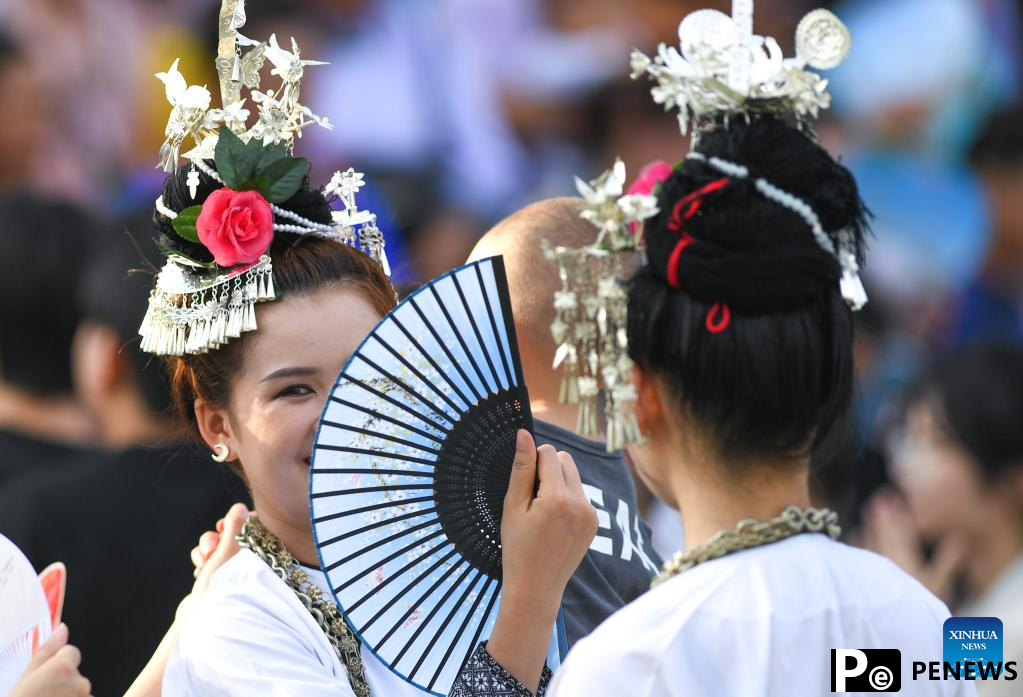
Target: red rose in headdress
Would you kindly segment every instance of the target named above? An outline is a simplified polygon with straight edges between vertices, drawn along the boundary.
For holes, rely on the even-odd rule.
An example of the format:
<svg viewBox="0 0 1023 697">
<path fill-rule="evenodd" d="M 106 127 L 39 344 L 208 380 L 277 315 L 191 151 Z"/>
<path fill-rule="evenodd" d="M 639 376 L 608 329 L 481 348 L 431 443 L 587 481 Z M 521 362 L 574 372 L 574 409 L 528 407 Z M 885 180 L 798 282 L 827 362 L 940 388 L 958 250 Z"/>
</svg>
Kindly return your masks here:
<svg viewBox="0 0 1023 697">
<path fill-rule="evenodd" d="M 273 238 L 273 214 L 269 202 L 256 191 L 236 191 L 226 187 L 214 192 L 207 198 L 196 221 L 196 225 L 199 241 L 209 249 L 218 265 L 226 267 L 256 262 L 269 248 Z"/>
</svg>

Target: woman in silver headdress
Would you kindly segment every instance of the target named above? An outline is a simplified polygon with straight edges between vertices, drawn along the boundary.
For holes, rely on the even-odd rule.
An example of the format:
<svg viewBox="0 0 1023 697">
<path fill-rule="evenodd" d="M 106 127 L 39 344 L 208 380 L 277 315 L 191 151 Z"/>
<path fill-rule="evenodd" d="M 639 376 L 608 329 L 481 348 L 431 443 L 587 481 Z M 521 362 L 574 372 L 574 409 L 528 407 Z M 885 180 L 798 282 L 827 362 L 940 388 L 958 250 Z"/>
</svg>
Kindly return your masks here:
<svg viewBox="0 0 1023 697">
<path fill-rule="evenodd" d="M 858 276 L 867 217 L 853 177 L 815 141 L 808 120 L 829 103 L 824 80 L 807 68 L 834 68 L 849 48 L 849 34 L 833 14 L 819 9 L 806 17 L 797 29 L 797 57 L 785 60 L 774 40 L 752 34 L 752 0 L 735 1 L 732 16 L 706 9 L 689 15 L 680 26 L 681 50 L 662 46 L 655 60 L 634 53 L 634 73 L 654 78 L 656 101 L 679 108 L 683 132 L 695 126 L 694 148 L 684 162 L 664 167 L 655 189 L 623 196 L 624 174 L 620 165 L 590 186 L 580 182 L 584 215 L 602 230 L 597 244 L 581 250 L 550 248 L 566 286 L 557 295 L 559 352 L 569 370 L 565 394 L 592 401 L 602 384 L 609 413 L 607 431 L 620 445 L 646 437 L 633 451 L 639 475 L 658 496 L 680 508 L 687 547 L 668 562 L 652 590 L 620 611 L 575 646 L 546 692 L 559 697 L 593 695 L 815 696 L 835 691 L 897 691 L 917 695 L 973 695 L 971 682 L 933 681 L 914 667 L 940 665 L 947 608 L 915 580 L 881 556 L 840 543 L 837 516 L 810 504 L 810 460 L 823 454 L 849 408 L 853 388 L 852 313 L 867 300 Z M 623 256 L 643 250 L 647 261 L 623 288 L 617 285 Z M 479 666 L 506 660 L 497 646 L 474 656 Z M 503 694 L 526 695 L 521 684 L 506 683 Z M 509 670 L 523 684 L 537 676 Z"/>
<path fill-rule="evenodd" d="M 318 566 L 309 513 L 309 479 L 313 442 L 323 405 L 347 359 L 396 301 L 375 216 L 355 206 L 363 175 L 339 171 L 323 190 L 309 186 L 307 160 L 291 156 L 293 141 L 303 126 L 324 121 L 299 103 L 299 83 L 305 68 L 317 62 L 302 59 L 295 44 L 284 50 L 273 35 L 265 44 L 240 35 L 245 19 L 242 0 L 225 0 L 221 11 L 219 57 L 223 109 L 210 109 L 210 94 L 202 87 L 188 86 L 175 64 L 160 77 L 173 107 L 160 159 L 169 175 L 153 215 L 168 261 L 158 276 L 141 330 L 143 350 L 166 358 L 179 407 L 215 460 L 232 466 L 247 484 L 256 507 L 237 537 L 243 549 L 223 564 L 181 625 L 161 683 L 164 695 L 422 695 L 362 645 L 331 597 L 333 591 Z M 504 597 L 492 637 L 497 646 L 549 641 L 518 629 L 521 615 L 556 616 L 561 592 L 596 531 L 596 514 L 586 499 L 572 459 L 547 445 L 537 449 L 527 433 L 521 432 L 503 523 Z M 283 84 L 273 92 L 259 91 L 259 72 L 267 60 Z M 533 590 L 551 586 L 551 604 L 535 604 Z M 258 117 L 250 128 L 243 86 Z M 540 675 L 543 656 L 524 666 Z M 538 499 L 533 496 L 538 471 L 543 479 Z M 344 210 L 333 212 L 328 198 L 337 198 Z M 538 560 L 534 551 L 543 545 L 546 555 Z M 188 138 L 194 149 L 179 154 Z"/>
</svg>

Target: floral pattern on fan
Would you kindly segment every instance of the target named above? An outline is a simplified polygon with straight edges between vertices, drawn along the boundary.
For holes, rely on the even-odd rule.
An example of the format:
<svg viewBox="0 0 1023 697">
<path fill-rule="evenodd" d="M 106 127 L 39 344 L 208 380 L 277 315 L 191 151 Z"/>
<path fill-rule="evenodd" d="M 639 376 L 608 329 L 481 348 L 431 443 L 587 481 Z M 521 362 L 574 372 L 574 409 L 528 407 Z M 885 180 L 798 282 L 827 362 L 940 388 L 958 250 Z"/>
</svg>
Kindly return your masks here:
<svg viewBox="0 0 1023 697">
<path fill-rule="evenodd" d="M 316 441 L 310 479 L 312 521 L 321 563 L 340 607 L 363 642 L 398 675 L 432 694 L 445 695 L 481 639 L 488 639 L 500 600 L 501 582 L 500 519 L 514 454 L 516 431 L 532 426 L 502 259 L 495 257 L 461 267 L 420 288 L 385 317 L 348 361 L 325 408 Z"/>
</svg>

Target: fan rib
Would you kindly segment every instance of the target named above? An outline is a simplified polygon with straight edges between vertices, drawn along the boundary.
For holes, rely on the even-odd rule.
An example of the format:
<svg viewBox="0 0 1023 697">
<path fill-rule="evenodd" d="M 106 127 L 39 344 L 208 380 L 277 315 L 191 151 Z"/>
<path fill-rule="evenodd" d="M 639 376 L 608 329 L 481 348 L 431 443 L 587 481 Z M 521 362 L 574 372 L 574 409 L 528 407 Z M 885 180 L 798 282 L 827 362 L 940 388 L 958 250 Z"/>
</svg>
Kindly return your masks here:
<svg viewBox="0 0 1023 697">
<path fill-rule="evenodd" d="M 377 413 L 368 407 L 331 395 L 329 400 L 337 403 L 362 412 L 375 419 L 382 419 L 395 425 L 408 430 L 425 438 L 428 438 L 439 445 L 443 445 L 444 441 L 428 431 L 423 430 L 399 421 L 393 417 L 386 416 L 386 413 Z"/>
<path fill-rule="evenodd" d="M 413 365 L 402 355 L 380 336 L 372 337 L 387 350 L 411 372 L 418 377 L 421 381 L 458 413 L 463 412 L 468 405 L 467 401 L 465 406 L 459 406 L 454 401 L 435 386 L 432 381 Z"/>
<path fill-rule="evenodd" d="M 410 305 L 419 316 L 444 353 L 470 390 L 474 393 L 476 403 L 484 397 L 479 392 L 474 384 L 469 378 L 461 366 L 459 361 L 455 358 L 443 340 L 438 334 L 434 328 L 432 323 L 428 320 L 416 301 L 415 296 L 411 296 L 408 300 Z"/>
<path fill-rule="evenodd" d="M 355 552 L 334 562 L 335 566 L 343 565 L 369 552 L 401 539 L 436 524 L 435 519 L 431 519 L 422 523 L 415 525 L 382 539 L 375 541 L 371 544 L 362 546 Z"/>
<path fill-rule="evenodd" d="M 494 279 L 506 336 L 508 353 L 515 376 L 515 385 L 524 387 L 524 378 L 522 370 L 521 359 L 518 349 L 517 331 L 512 317 L 514 317 L 506 274 L 502 260 L 498 258 L 494 263 Z M 528 413 L 528 400 L 525 405 Z"/>
<path fill-rule="evenodd" d="M 405 573 L 449 544 L 446 540 L 427 552 L 408 563 L 381 582 L 348 608 L 348 612 L 353 613 L 365 602 L 394 580 L 401 577 Z M 422 580 L 426 578 L 444 563 L 458 552 L 453 547 L 448 553 L 438 560 L 428 569 L 418 574 L 406 591 L 414 587 Z M 389 601 L 370 619 L 370 623 L 374 622 L 391 607 L 399 599 L 404 596 L 404 592 L 394 597 Z"/>
<path fill-rule="evenodd" d="M 370 505 L 355 509 L 350 509 L 327 515 L 313 519 L 313 524 L 318 524 L 350 516 L 374 511 L 395 506 L 394 502 L 390 500 L 376 504 Z M 408 499 L 401 501 L 401 505 L 408 505 L 422 503 L 433 503 L 433 495 L 423 497 Z"/>
<path fill-rule="evenodd" d="M 437 460 L 430 460 L 403 454 L 365 448 L 359 448 L 327 444 L 317 444 L 314 449 L 321 450 L 375 456 L 379 456 L 388 459 L 430 466 L 434 466 Z"/>
<path fill-rule="evenodd" d="M 459 297 L 465 310 L 477 340 L 478 344 L 490 370 L 490 376 L 494 383 L 494 387 L 490 388 L 492 393 L 497 393 L 502 389 L 502 385 L 499 384 L 497 371 L 493 363 L 473 314 L 470 310 L 469 305 L 458 278 L 458 274 L 453 274 L 452 279 Z"/>
<path fill-rule="evenodd" d="M 441 535 L 443 531 L 439 530 L 431 534 L 414 542 L 382 559 L 377 561 L 373 566 L 359 574 L 354 578 L 362 578 L 374 569 L 379 567 L 410 551 L 416 547 L 425 543 Z M 338 561 L 324 568 L 325 573 L 331 571 L 341 565 Z"/>
<path fill-rule="evenodd" d="M 432 690 L 434 685 L 447 664 L 450 657 L 473 618 L 483 599 L 489 591 L 491 586 L 495 581 L 495 579 L 484 577 L 486 580 L 474 601 L 472 606 L 447 649 L 438 666 L 437 670 L 428 684 L 427 689 Z"/>
<path fill-rule="evenodd" d="M 444 442 L 428 432 L 411 425 L 404 423 L 393 417 L 380 413 L 374 412 L 367 407 L 353 403 L 332 395 L 330 400 L 341 405 L 360 411 L 376 418 L 382 419 L 409 430 L 431 440 L 441 446 Z"/>
<path fill-rule="evenodd" d="M 432 490 L 432 485 L 427 486 L 419 485 L 382 485 L 384 486 L 366 487 L 355 490 L 339 490 L 319 492 L 311 494 L 312 499 L 320 498 L 339 497 L 341 496 L 390 491 Z"/>
<path fill-rule="evenodd" d="M 424 472 L 413 470 L 400 470 L 348 468 L 323 468 L 317 470 L 317 474 L 362 474 L 388 476 L 404 476 L 428 478 L 432 478 L 436 475 L 431 472 Z"/>
<path fill-rule="evenodd" d="M 467 517 L 459 521 L 459 524 L 453 528 L 453 532 L 461 533 L 468 528 L 472 527 L 475 521 L 471 517 Z M 355 577 L 344 584 L 341 588 L 345 588 L 355 580 L 368 574 L 374 569 L 380 567 L 379 563 L 378 565 L 368 568 Z M 445 544 L 451 543 L 449 535 L 445 534 L 445 542 L 427 554 L 419 558 L 427 557 Z M 388 583 L 394 576 L 377 587 L 378 588 Z M 452 553 L 457 552 L 457 548 L 453 548 Z M 391 559 L 387 559 L 382 563 L 387 563 Z M 334 591 L 338 592 L 339 588 Z M 361 603 L 364 598 L 359 601 Z"/>
<path fill-rule="evenodd" d="M 406 392 L 411 396 L 424 404 L 435 414 L 452 423 L 456 422 L 449 415 L 430 400 L 420 394 L 401 379 L 391 374 L 369 358 L 362 354 L 358 354 L 358 358 L 375 370 L 382 376 Z"/>
<path fill-rule="evenodd" d="M 436 589 L 440 587 L 449 576 L 466 564 L 465 574 L 473 569 L 464 560 L 460 560 L 450 567 L 420 596 L 416 602 L 410 604 L 409 608 L 377 643 L 373 648 L 376 653 L 383 646 L 426 599 L 430 597 Z M 416 583 L 406 589 L 406 592 L 419 583 L 417 578 Z M 398 662 L 394 660 L 390 665 L 394 665 Z M 404 594 L 398 596 L 400 599 Z"/>
<path fill-rule="evenodd" d="M 374 586 L 368 593 L 357 600 L 347 610 L 352 613 L 359 609 L 364 603 L 378 593 L 387 585 L 397 578 L 401 578 L 405 572 L 419 565 L 423 561 L 432 557 L 439 551 L 448 546 L 449 542 L 445 539 L 436 547 L 425 554 L 417 557 Z M 369 622 L 364 628 L 381 617 L 386 612 L 392 608 L 409 590 L 414 588 L 423 579 L 427 578 L 445 562 L 458 553 L 453 547 L 452 550 L 432 564 L 430 568 L 417 574 L 405 590 L 387 602 L 376 614 L 369 618 Z"/>
<path fill-rule="evenodd" d="M 406 440 L 395 436 L 381 433 L 367 429 L 325 420 L 320 423 L 339 429 L 353 432 L 387 441 L 396 443 L 417 449 L 432 454 L 439 454 L 441 450 L 426 447 L 413 441 Z"/>
<path fill-rule="evenodd" d="M 482 633 L 487 624 L 486 619 L 478 624 L 473 638 L 462 660 L 459 664 L 459 671 L 468 659 L 470 655 L 474 652 L 479 642 Z M 483 616 L 485 618 L 489 618 L 500 594 L 502 584 L 499 580 L 491 596 Z"/>
<path fill-rule="evenodd" d="M 345 376 L 349 383 L 358 386 L 380 398 L 398 407 L 412 416 L 420 420 L 436 430 L 445 434 L 449 433 L 450 429 L 435 422 L 431 419 L 421 414 L 411 410 L 408 406 L 351 376 Z"/>
<path fill-rule="evenodd" d="M 475 570 L 472 566 L 468 566 L 454 583 L 446 590 L 441 598 L 434 605 L 430 612 L 425 619 L 421 621 L 419 625 L 405 644 L 393 660 L 393 665 L 397 665 L 411 646 L 415 644 L 420 635 L 434 617 L 446 603 L 454 593 L 462 584 L 470 573 Z M 481 573 L 476 569 L 477 574 Z"/>
<path fill-rule="evenodd" d="M 439 627 L 436 632 L 420 655 L 419 659 L 410 672 L 410 676 L 417 674 L 426 658 L 429 656 L 437 642 L 460 608 L 461 608 L 481 577 L 488 578 L 478 570 L 476 576 L 471 579 L 462 594 L 448 613 L 446 617 Z M 432 680 L 430 685 L 432 688 Z"/>
<path fill-rule="evenodd" d="M 360 528 L 346 532 L 318 544 L 320 550 L 341 541 L 364 533 L 377 528 L 386 526 L 388 524 L 413 519 L 436 512 L 436 507 L 429 508 L 404 514 L 396 517 L 388 518 L 372 523 L 366 525 Z"/>
<path fill-rule="evenodd" d="M 494 336 L 498 346 L 498 350 L 507 379 L 508 386 L 514 386 L 515 382 L 510 368 L 508 359 L 505 353 L 505 346 L 501 339 L 493 309 L 490 303 L 489 294 L 485 292 L 486 287 L 480 265 L 478 263 L 476 267 L 477 276 L 481 287 L 484 291 L 482 294 L 489 318 Z"/>
<path fill-rule="evenodd" d="M 441 310 L 444 317 L 458 342 L 464 354 L 468 359 L 476 373 L 481 384 L 488 394 L 493 392 L 487 379 L 484 375 L 463 337 L 459 326 L 456 325 L 450 314 L 446 304 L 441 301 L 436 285 L 430 285 L 430 289 Z M 452 280 L 456 274 L 452 274 Z"/>
<path fill-rule="evenodd" d="M 441 378 L 443 378 L 456 393 L 465 405 L 466 409 L 473 404 L 473 400 L 468 399 L 459 386 L 449 378 L 447 374 L 404 325 L 396 315 L 391 315 L 391 318 L 395 325 L 400 329 L 419 352 L 430 364 L 435 370 Z"/>
</svg>

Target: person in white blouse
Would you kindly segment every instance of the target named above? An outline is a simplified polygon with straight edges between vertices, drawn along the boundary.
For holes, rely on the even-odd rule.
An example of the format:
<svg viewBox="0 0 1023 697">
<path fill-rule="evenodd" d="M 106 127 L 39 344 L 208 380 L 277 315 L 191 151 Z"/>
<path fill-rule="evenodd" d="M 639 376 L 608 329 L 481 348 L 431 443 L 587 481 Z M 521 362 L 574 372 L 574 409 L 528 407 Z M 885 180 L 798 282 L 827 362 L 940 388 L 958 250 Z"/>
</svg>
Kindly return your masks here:
<svg viewBox="0 0 1023 697">
<path fill-rule="evenodd" d="M 1023 605 L 1019 590 L 1023 585 L 1023 411 L 1023 347 L 993 340 L 951 353 L 932 366 L 908 395 L 903 437 L 893 437 L 893 474 L 900 491 L 880 491 L 866 506 L 864 541 L 878 552 L 892 559 L 950 605 L 958 617 L 997 617 L 1003 624 L 1003 663 L 1023 661 Z M 976 683 L 980 697 L 1006 697 L 1020 692 L 1016 682 L 1005 680 L 986 680 Z M 923 541 L 933 544 L 934 552 L 926 561 L 923 556 Z"/>
<path fill-rule="evenodd" d="M 637 473 L 656 495 L 680 510 L 686 548 L 666 564 L 653 589 L 612 616 L 574 647 L 550 683 L 539 686 L 549 696 L 628 695 L 632 697 L 815 697 L 833 692 L 894 688 L 904 695 L 962 696 L 976 694 L 972 681 L 932 680 L 912 666 L 943 661 L 943 623 L 950 615 L 945 605 L 914 578 L 882 556 L 838 542 L 840 527 L 833 512 L 812 507 L 809 485 L 810 461 L 824 456 L 847 415 L 853 392 L 853 313 L 866 299 L 857 274 L 863 255 L 868 216 L 852 175 L 786 114 L 747 113 L 703 124 L 697 146 L 681 164 L 663 166 L 656 189 L 656 212 L 643 223 L 646 263 L 628 282 L 628 356 L 633 361 L 634 411 L 646 443 L 636 447 Z M 505 693 L 519 695 L 535 676 L 516 672 L 492 646 L 489 655 L 520 681 Z M 621 220 L 647 205 L 623 198 Z M 884 649 L 900 651 L 878 664 L 880 654 L 839 654 Z"/>
<path fill-rule="evenodd" d="M 170 359 L 178 401 L 191 411 L 195 430 L 205 443 L 238 471 L 250 488 L 263 538 L 289 556 L 325 599 L 332 594 L 318 565 L 309 516 L 308 476 L 314 438 L 323 404 L 347 358 L 395 301 L 392 287 L 378 265 L 364 253 L 333 240 L 306 236 L 272 248 L 277 301 L 258 307 L 258 327 L 222 349 Z M 346 653 L 344 631 L 326 631 L 296 589 L 255 552 L 244 548 L 220 568 L 183 623 L 163 676 L 162 693 L 167 697 L 182 695 L 364 695 L 366 690 L 386 697 L 423 694 L 358 645 Z M 548 446 L 536 448 L 527 432 L 521 432 L 502 525 L 504 588 L 501 607 L 490 641 L 497 646 L 548 645 L 550 630 L 541 637 L 522 626 L 522 617 L 555 619 L 564 587 L 596 531 L 596 513 L 585 497 L 572 459 Z M 553 592 L 533 596 L 536 588 L 550 586 Z M 539 497 L 533 498 L 535 478 L 541 479 Z M 547 552 L 541 560 L 534 551 L 542 546 Z M 541 655 L 534 667 L 538 674 L 545 658 Z"/>
</svg>

